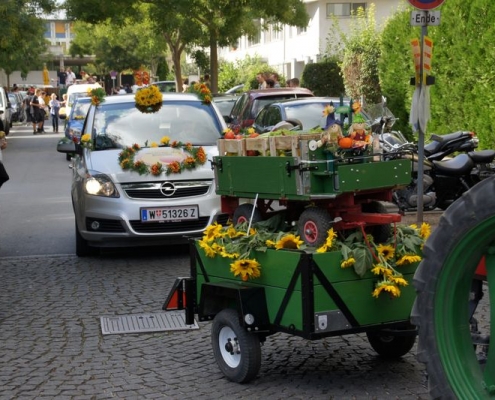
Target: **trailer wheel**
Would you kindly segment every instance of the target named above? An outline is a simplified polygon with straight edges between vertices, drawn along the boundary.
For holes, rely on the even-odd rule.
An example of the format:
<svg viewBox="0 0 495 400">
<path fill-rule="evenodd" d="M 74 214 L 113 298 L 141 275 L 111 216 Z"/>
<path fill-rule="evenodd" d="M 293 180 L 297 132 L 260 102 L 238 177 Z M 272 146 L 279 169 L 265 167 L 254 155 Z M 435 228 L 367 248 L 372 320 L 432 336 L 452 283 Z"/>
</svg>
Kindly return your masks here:
<svg viewBox="0 0 495 400">
<path fill-rule="evenodd" d="M 299 218 L 298 225 L 298 231 L 302 239 L 308 246 L 319 247 L 325 242 L 328 235 L 328 231 L 332 226 L 332 220 L 328 212 L 323 209 L 315 207 L 304 209 Z"/>
<path fill-rule="evenodd" d="M 220 369 L 229 380 L 239 383 L 245 383 L 250 381 L 255 378 L 259 371 L 261 366 L 261 348 L 259 338 L 257 335 L 248 332 L 240 325 L 238 313 L 232 309 L 225 309 L 216 315 L 213 321 L 211 334 L 213 351 L 215 359 Z"/>
<path fill-rule="evenodd" d="M 399 335 L 394 335 L 388 332 L 377 331 L 379 332 L 367 332 L 367 337 L 370 344 L 375 351 L 381 356 L 385 358 L 399 358 L 406 354 L 411 350 L 415 343 L 416 335 L 409 335 L 405 336 Z"/>
<path fill-rule="evenodd" d="M 254 205 L 247 203 L 245 203 L 238 206 L 235 210 L 233 216 L 233 224 L 236 225 L 246 222 L 249 222 L 251 218 L 251 214 L 253 216 L 252 224 L 263 220 L 261 213 L 257 208 L 253 211 Z"/>
<path fill-rule="evenodd" d="M 390 238 L 392 233 L 390 224 L 385 224 L 381 225 L 376 225 L 365 228 L 366 232 L 372 235 L 376 243 L 384 243 Z M 374 213 L 385 214 L 388 212 L 386 208 L 382 203 L 375 201 L 363 204 L 362 207 L 362 211 L 368 213 Z"/>
<path fill-rule="evenodd" d="M 412 322 L 419 327 L 418 360 L 426 364 L 431 398 L 454 399 L 495 399 L 495 348 L 489 349 L 491 331 L 495 327 L 493 319 L 495 307 L 495 272 L 493 268 L 495 220 L 495 179 L 491 178 L 478 183 L 450 206 L 444 213 L 437 227 L 424 246 L 424 257 L 417 270 L 413 280 L 417 295 L 412 312 Z M 475 272 L 482 256 L 487 256 L 487 281 L 477 285 L 489 295 L 488 306 L 482 308 L 484 312 L 483 328 L 484 342 L 478 341 L 479 333 L 473 331 L 469 316 L 472 315 L 472 294 Z M 485 344 L 475 346 L 475 341 Z M 477 348 L 482 348 L 482 352 L 477 352 Z"/>
</svg>

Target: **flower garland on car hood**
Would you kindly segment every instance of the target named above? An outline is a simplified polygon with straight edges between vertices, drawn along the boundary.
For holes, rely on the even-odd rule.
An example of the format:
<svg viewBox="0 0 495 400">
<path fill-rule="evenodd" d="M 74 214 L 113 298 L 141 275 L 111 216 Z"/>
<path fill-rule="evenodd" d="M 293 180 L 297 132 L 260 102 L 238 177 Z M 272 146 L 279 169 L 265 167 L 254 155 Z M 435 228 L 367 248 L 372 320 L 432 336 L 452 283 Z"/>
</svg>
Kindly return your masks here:
<svg viewBox="0 0 495 400">
<path fill-rule="evenodd" d="M 146 142 L 146 147 L 142 148 L 137 144 L 126 148 L 120 152 L 118 160 L 120 165 L 123 170 L 136 172 L 140 175 L 150 175 L 158 176 L 165 172 L 168 175 L 174 173 L 180 173 L 185 170 L 190 170 L 195 169 L 198 165 L 202 165 L 207 161 L 207 157 L 203 147 L 195 147 L 190 143 L 185 143 L 174 141 L 171 143 L 169 137 L 165 136 L 161 139 L 160 144 L 153 142 L 148 146 Z M 143 154 L 138 155 L 139 150 L 144 150 Z M 138 156 L 139 160 L 135 160 L 136 156 Z"/>
</svg>

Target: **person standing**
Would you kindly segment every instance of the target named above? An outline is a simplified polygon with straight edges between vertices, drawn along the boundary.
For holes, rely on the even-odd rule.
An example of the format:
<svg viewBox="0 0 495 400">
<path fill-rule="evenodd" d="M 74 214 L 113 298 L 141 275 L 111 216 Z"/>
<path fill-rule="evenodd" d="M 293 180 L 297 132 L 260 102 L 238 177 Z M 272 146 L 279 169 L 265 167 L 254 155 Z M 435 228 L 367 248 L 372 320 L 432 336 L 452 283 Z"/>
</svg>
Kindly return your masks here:
<svg viewBox="0 0 495 400">
<path fill-rule="evenodd" d="M 71 70 L 70 66 L 68 69 L 67 67 L 66 78 L 66 83 L 67 87 L 75 83 L 76 78 L 75 73 Z"/>
<path fill-rule="evenodd" d="M 59 73 L 58 74 L 59 89 L 64 89 L 66 86 L 66 82 L 67 74 L 64 69 L 62 66 Z"/>
<path fill-rule="evenodd" d="M 30 87 L 23 101 L 23 111 L 25 115 L 26 126 L 28 126 L 32 123 L 31 106 L 31 102 L 34 95 L 34 88 Z"/>
<path fill-rule="evenodd" d="M 266 87 L 266 82 L 263 73 L 258 73 L 256 77 L 256 78 L 258 82 L 258 89 L 265 89 Z"/>
<path fill-rule="evenodd" d="M 60 102 L 57 98 L 57 94 L 53 93 L 51 95 L 51 100 L 49 101 L 50 113 L 51 115 L 53 132 L 58 133 L 59 122 L 59 118 Z"/>
<path fill-rule="evenodd" d="M 44 110 L 43 109 L 44 105 L 44 101 L 42 98 L 42 93 L 41 89 L 37 89 L 33 97 L 32 98 L 30 103 L 31 119 L 33 126 L 33 134 L 43 133 Z"/>
</svg>

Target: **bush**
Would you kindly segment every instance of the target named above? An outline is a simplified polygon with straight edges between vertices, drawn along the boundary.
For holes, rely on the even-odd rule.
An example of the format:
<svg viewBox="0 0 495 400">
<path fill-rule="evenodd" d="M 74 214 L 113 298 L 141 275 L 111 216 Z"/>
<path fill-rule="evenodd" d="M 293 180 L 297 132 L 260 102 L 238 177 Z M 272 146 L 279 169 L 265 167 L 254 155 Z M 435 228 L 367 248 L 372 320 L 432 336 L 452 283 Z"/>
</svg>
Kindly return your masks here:
<svg viewBox="0 0 495 400">
<path fill-rule="evenodd" d="M 324 96 L 339 97 L 345 93 L 344 83 L 341 74 L 341 70 L 336 59 L 329 58 L 320 62 L 311 64 L 307 64 L 303 72 L 302 77 L 301 86 L 308 88 L 317 96 Z"/>
</svg>

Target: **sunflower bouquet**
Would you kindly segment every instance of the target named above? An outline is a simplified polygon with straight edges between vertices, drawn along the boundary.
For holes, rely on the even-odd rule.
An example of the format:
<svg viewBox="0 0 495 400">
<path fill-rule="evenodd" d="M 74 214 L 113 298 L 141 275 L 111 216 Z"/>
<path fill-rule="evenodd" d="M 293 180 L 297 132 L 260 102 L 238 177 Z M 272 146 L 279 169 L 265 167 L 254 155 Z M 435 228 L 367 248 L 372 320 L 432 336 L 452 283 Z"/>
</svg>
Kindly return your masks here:
<svg viewBox="0 0 495 400">
<path fill-rule="evenodd" d="M 162 94 L 157 86 L 153 85 L 146 87 L 138 90 L 135 95 L 135 107 L 143 113 L 155 113 L 159 111 L 162 105 L 163 99 Z"/>
<path fill-rule="evenodd" d="M 253 257 L 256 252 L 266 252 L 269 248 L 278 250 L 282 249 L 301 250 L 305 248 L 304 242 L 295 233 L 280 231 L 274 233 L 261 224 L 249 229 L 249 234 L 247 223 L 242 223 L 237 226 L 229 225 L 225 227 L 216 223 L 206 228 L 203 237 L 199 242 L 200 248 L 204 251 L 206 256 L 212 258 L 218 256 L 231 259 L 230 270 L 235 276 L 239 276 L 244 281 L 261 277 L 261 264 Z"/>
<path fill-rule="evenodd" d="M 92 150 L 93 146 L 91 139 L 91 135 L 89 134 L 85 134 L 83 135 L 82 135 L 79 141 L 79 143 L 81 146 L 90 150 Z M 77 141 L 77 138 L 76 139 Z"/>
<path fill-rule="evenodd" d="M 105 101 L 106 91 L 102 88 L 94 88 L 92 89 L 88 89 L 87 94 L 88 92 L 88 95 L 91 99 L 91 103 L 96 106 L 100 105 L 101 103 Z"/>
<path fill-rule="evenodd" d="M 353 267 L 357 275 L 363 277 L 369 270 L 379 278 L 372 293 L 373 297 L 379 297 L 380 293 L 387 292 L 393 297 L 399 297 L 401 293 L 400 287 L 409 285 L 400 271 L 400 267 L 421 261 L 421 253 L 424 243 L 432 231 L 428 224 L 424 223 L 419 228 L 415 225 L 408 226 L 404 225 L 397 225 L 391 238 L 385 243 L 375 243 L 372 236 L 359 231 L 353 233 L 342 240 L 337 240 L 337 233 L 330 229 L 325 243 L 316 250 L 317 253 L 324 253 L 330 251 L 340 251 L 342 255 L 341 268 Z"/>
<path fill-rule="evenodd" d="M 189 92 L 194 93 L 197 95 L 204 104 L 210 104 L 212 101 L 212 95 L 210 90 L 207 85 L 206 85 L 202 83 L 197 83 L 189 87 Z"/>
</svg>

